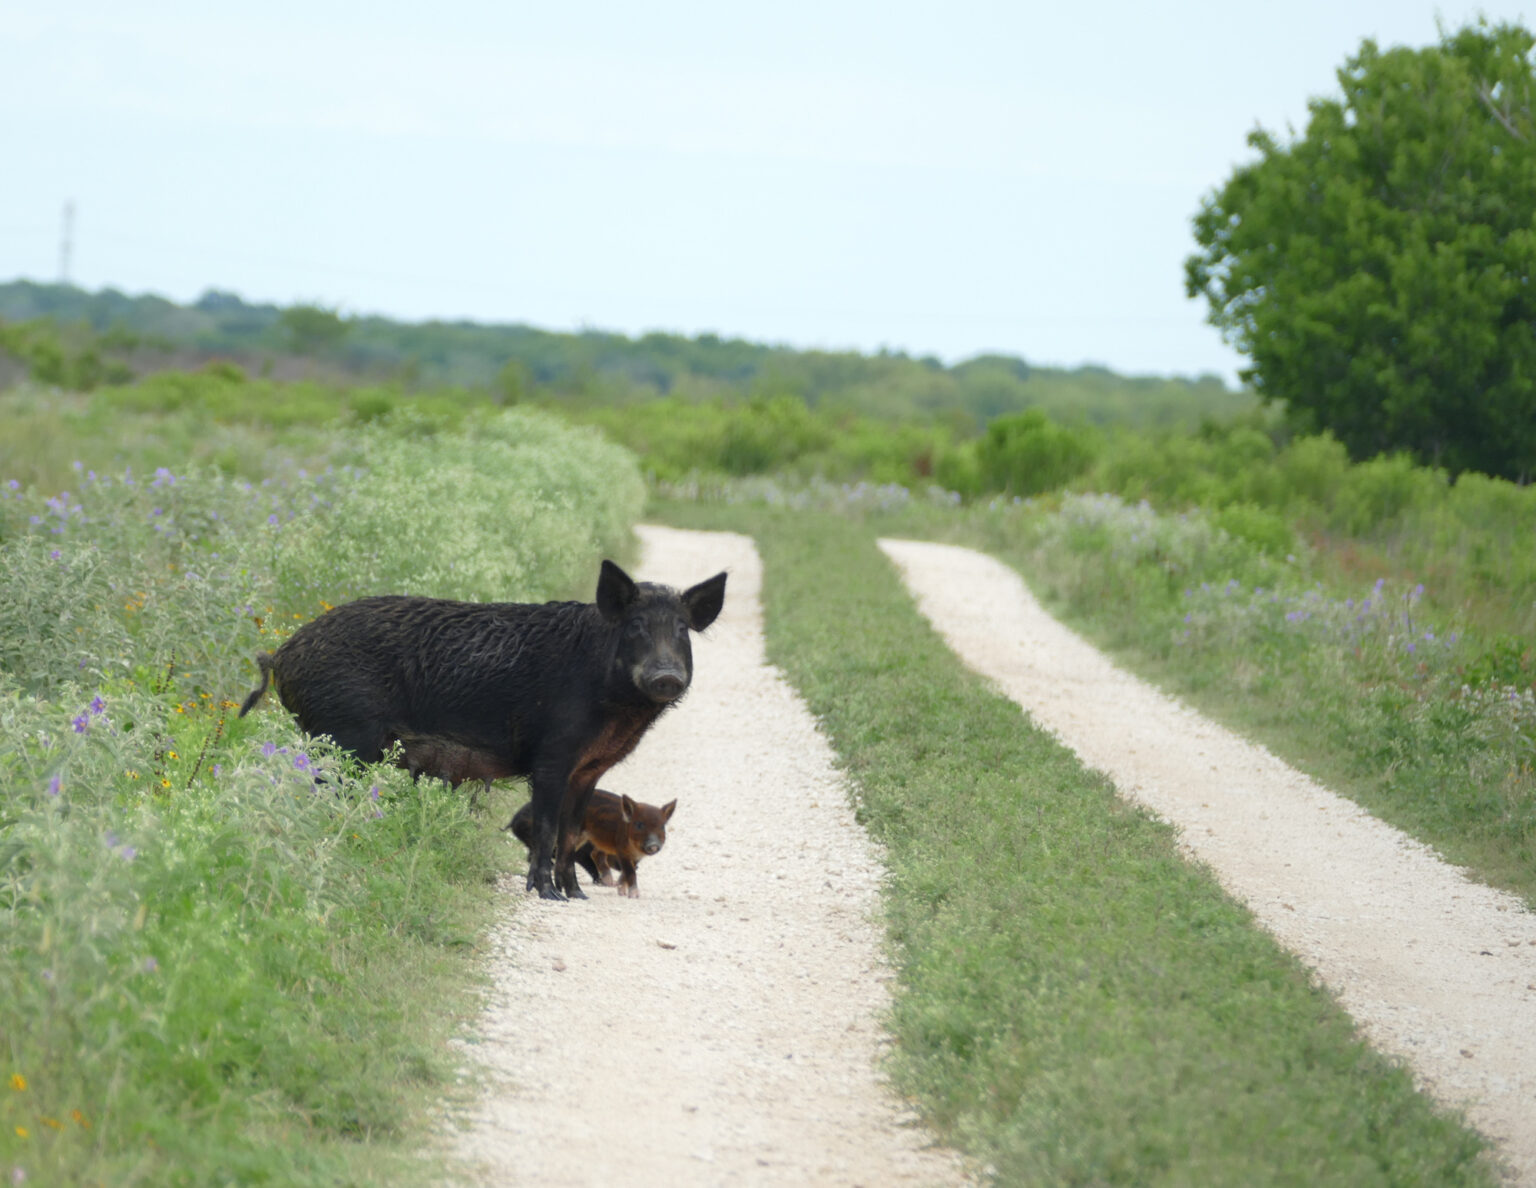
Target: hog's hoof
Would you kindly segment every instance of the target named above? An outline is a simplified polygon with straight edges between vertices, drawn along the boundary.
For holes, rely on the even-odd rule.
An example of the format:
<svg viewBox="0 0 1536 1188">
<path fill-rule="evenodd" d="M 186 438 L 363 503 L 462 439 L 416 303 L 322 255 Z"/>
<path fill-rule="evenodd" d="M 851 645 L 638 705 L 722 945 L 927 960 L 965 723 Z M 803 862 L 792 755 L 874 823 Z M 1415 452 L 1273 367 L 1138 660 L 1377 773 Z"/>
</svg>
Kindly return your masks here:
<svg viewBox="0 0 1536 1188">
<path fill-rule="evenodd" d="M 530 874 L 527 879 L 525 891 L 537 891 L 541 899 L 564 902 L 566 897 L 557 890 L 547 876 L 541 880 Z"/>
</svg>

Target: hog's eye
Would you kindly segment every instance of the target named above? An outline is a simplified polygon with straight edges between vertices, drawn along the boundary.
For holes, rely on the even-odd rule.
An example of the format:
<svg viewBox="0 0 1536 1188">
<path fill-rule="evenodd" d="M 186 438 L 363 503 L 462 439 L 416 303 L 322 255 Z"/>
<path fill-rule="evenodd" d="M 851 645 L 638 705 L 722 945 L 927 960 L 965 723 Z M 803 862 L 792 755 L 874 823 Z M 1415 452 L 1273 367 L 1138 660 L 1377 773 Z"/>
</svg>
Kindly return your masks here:
<svg viewBox="0 0 1536 1188">
<path fill-rule="evenodd" d="M 625 629 L 626 635 L 632 638 L 639 638 L 645 634 L 645 626 L 642 620 L 638 619 L 631 619 L 626 625 Z"/>
<path fill-rule="evenodd" d="M 686 637 L 689 629 L 688 624 L 683 619 L 677 619 L 675 625 L 675 633 L 679 638 Z"/>
</svg>

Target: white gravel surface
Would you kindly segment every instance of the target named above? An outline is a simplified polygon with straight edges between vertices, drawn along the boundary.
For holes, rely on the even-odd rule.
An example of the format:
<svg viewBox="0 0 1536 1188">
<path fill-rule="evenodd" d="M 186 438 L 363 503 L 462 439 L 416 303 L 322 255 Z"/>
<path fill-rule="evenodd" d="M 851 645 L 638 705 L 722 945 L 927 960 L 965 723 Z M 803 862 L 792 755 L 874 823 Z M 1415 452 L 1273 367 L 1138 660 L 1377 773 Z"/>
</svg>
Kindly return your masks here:
<svg viewBox="0 0 1536 1188">
<path fill-rule="evenodd" d="M 508 916 L 493 936 L 495 984 L 476 1044 L 466 1046 L 492 1076 L 492 1090 L 455 1126 L 450 1143 L 486 1184 L 763 1185 L 947 1185 L 965 1183 L 958 1159 L 935 1147 L 879 1076 L 887 993 L 877 912 L 880 859 L 855 819 L 828 745 L 799 697 L 763 658 L 759 560 L 751 540 L 737 535 L 643 528 L 640 577 L 683 588 L 724 569 L 730 572 L 723 616 L 694 646 L 695 676 L 686 701 L 659 721 L 631 757 L 604 777 L 602 786 L 654 804 L 679 799 L 663 852 L 640 863 L 638 900 L 583 882 L 589 901 L 562 905 L 524 896 L 521 877 L 510 887 Z"/>
<path fill-rule="evenodd" d="M 1536 918 L 1515 898 L 1471 881 L 1431 850 L 1321 787 L 1272 756 L 1110 664 L 1103 656 L 1044 612 L 1015 572 L 993 558 L 968 550 L 926 542 L 881 541 L 917 598 L 921 609 L 967 664 L 996 683 L 1091 766 L 1106 773 L 1120 791 L 1178 827 L 1185 852 L 1204 863 L 1279 941 L 1316 970 L 1378 1049 L 1405 1060 L 1421 1086 L 1443 1101 L 1464 1108 L 1471 1122 L 1497 1143 L 1512 1181 L 1536 1186 Z"/>
</svg>

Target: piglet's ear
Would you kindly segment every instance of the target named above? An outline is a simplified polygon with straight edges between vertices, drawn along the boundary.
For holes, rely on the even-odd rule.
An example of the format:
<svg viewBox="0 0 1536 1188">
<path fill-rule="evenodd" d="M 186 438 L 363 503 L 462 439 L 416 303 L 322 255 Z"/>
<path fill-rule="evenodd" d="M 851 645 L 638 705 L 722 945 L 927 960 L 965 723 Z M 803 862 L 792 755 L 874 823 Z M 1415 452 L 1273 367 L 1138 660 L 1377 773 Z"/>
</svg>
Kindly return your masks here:
<svg viewBox="0 0 1536 1188">
<path fill-rule="evenodd" d="M 663 806 L 660 811 L 663 823 L 669 821 L 675 810 L 677 803 L 676 798 Z"/>
<path fill-rule="evenodd" d="M 714 622 L 722 610 L 727 574 L 723 572 L 690 588 L 682 594 L 681 599 L 689 617 L 689 626 L 695 631 L 703 631 Z"/>
<path fill-rule="evenodd" d="M 621 795 L 621 813 L 622 819 L 626 822 L 633 821 L 637 813 L 635 802 L 626 794 Z"/>
<path fill-rule="evenodd" d="M 602 563 L 596 595 L 596 603 L 602 616 L 608 621 L 615 621 L 621 617 L 626 607 L 633 602 L 638 593 L 638 586 L 617 564 L 605 559 Z"/>
</svg>

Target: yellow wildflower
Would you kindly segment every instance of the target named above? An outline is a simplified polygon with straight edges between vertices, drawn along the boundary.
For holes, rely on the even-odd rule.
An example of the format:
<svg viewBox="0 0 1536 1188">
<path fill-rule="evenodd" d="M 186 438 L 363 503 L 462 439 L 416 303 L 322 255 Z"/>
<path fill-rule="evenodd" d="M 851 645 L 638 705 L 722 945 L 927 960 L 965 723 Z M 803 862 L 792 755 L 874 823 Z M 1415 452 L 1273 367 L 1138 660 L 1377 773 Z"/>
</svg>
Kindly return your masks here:
<svg viewBox="0 0 1536 1188">
<path fill-rule="evenodd" d="M 55 1130 L 62 1130 L 62 1123 L 53 1118 L 39 1115 L 39 1119 L 46 1125 Z"/>
<path fill-rule="evenodd" d="M 26 1139 L 30 1137 L 30 1133 L 26 1127 L 18 1125 L 14 1128 L 16 1133 L 21 1139 Z"/>
<path fill-rule="evenodd" d="M 84 1129 L 89 1129 L 91 1125 L 90 1121 L 79 1109 L 71 1110 L 71 1119 Z"/>
<path fill-rule="evenodd" d="M 23 1091 L 27 1089 L 28 1083 L 24 1075 L 17 1073 L 13 1073 L 10 1079 L 10 1083 L 12 1088 L 18 1091 Z"/>
</svg>

